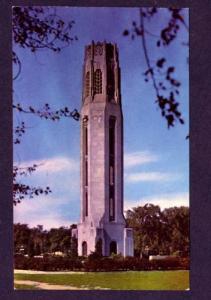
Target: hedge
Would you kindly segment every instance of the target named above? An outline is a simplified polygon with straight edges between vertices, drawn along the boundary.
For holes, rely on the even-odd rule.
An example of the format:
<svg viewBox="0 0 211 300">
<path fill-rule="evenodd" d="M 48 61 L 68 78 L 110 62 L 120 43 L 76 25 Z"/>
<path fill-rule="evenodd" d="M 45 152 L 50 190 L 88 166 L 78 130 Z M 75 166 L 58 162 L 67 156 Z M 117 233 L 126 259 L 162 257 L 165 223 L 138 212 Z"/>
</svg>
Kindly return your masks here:
<svg viewBox="0 0 211 300">
<path fill-rule="evenodd" d="M 189 269 L 189 258 L 184 258 L 174 257 L 168 258 L 161 260 L 154 260 L 150 261 L 146 259 L 142 258 L 142 259 L 133 257 L 121 258 L 112 258 L 108 257 L 96 258 L 79 258 L 73 259 L 66 257 L 50 257 L 38 258 L 32 257 L 32 258 L 21 256 L 15 256 L 14 265 L 15 269 L 33 270 L 48 271 L 117 271 L 134 270 L 138 271 L 145 270 L 170 270 Z"/>
<path fill-rule="evenodd" d="M 72 259 L 60 257 L 48 257 L 40 258 L 19 256 L 15 256 L 14 263 L 15 270 L 16 269 L 21 269 L 26 270 L 31 269 L 29 270 L 50 271 L 56 271 L 65 270 L 63 271 L 70 270 L 79 270 L 82 268 L 82 264 L 81 260 L 77 259 Z"/>
</svg>

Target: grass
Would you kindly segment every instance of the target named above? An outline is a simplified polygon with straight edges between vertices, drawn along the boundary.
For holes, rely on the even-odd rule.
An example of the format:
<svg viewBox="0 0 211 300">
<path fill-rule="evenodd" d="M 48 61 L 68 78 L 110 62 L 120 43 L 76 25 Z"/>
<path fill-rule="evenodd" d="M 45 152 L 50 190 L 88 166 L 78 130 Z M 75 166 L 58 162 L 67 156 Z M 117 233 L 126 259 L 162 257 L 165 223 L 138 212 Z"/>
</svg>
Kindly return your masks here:
<svg viewBox="0 0 211 300">
<path fill-rule="evenodd" d="M 77 272 L 73 274 L 15 274 L 15 280 L 30 280 L 38 282 L 43 282 L 51 284 L 64 285 L 68 285 L 76 287 L 87 287 L 90 289 L 94 289 L 98 287 L 111 289 L 114 290 L 186 290 L 189 286 L 189 271 L 182 270 L 180 271 L 138 271 L 116 272 L 89 272 L 82 274 L 77 274 Z"/>
<path fill-rule="evenodd" d="M 17 284 L 15 283 L 14 285 L 15 289 L 20 290 L 41 290 L 34 285 L 18 284 Z"/>
</svg>

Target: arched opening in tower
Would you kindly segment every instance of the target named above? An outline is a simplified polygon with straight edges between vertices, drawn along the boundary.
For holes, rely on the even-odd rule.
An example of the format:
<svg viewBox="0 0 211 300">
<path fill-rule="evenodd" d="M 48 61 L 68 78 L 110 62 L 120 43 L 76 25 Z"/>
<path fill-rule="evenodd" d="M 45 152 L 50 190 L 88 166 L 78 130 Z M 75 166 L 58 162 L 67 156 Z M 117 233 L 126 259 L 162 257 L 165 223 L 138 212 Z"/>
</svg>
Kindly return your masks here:
<svg viewBox="0 0 211 300">
<path fill-rule="evenodd" d="M 82 256 L 87 256 L 87 242 L 85 241 L 83 241 L 82 246 Z"/>
<path fill-rule="evenodd" d="M 101 238 L 99 238 L 96 244 L 96 253 L 101 256 L 102 256 L 103 252 L 102 254 L 102 243 L 103 243 Z"/>
<path fill-rule="evenodd" d="M 116 241 L 112 241 L 110 244 L 110 255 L 115 254 L 117 254 L 117 245 Z"/>
</svg>

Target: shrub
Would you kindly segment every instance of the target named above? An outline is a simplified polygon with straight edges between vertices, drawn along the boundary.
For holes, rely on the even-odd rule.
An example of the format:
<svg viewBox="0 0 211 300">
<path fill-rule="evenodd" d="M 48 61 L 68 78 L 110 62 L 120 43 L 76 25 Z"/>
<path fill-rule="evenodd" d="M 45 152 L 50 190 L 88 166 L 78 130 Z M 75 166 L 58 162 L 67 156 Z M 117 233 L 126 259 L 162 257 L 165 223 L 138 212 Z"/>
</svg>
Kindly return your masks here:
<svg viewBox="0 0 211 300">
<path fill-rule="evenodd" d="M 48 257 L 40 258 L 19 256 L 15 256 L 14 265 L 14 267 L 17 269 L 31 270 L 50 271 L 71 270 L 79 270 L 82 268 L 82 264 L 80 260 L 78 259 L 74 259 L 59 257 Z"/>
<path fill-rule="evenodd" d="M 25 257 L 20 255 L 16 255 L 14 260 L 16 269 L 34 270 L 47 271 L 63 271 L 67 270 L 74 271 L 121 271 L 132 270 L 136 271 L 147 270 L 168 270 L 189 269 L 189 258 L 172 257 L 168 257 L 164 259 L 155 259 L 151 261 L 145 258 L 127 257 L 126 258 L 118 256 L 112 257 L 100 257 L 95 255 L 91 255 L 87 258 L 75 258 L 75 259 L 67 257 L 54 257 L 50 256 L 41 258 L 29 257 Z"/>
</svg>

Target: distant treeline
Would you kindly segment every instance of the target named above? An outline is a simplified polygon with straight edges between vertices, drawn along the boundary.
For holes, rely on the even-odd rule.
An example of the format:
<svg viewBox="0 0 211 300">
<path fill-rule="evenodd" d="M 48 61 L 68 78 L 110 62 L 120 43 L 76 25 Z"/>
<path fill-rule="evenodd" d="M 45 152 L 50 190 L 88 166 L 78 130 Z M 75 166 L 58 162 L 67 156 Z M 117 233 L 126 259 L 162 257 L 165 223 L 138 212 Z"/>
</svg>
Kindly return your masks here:
<svg viewBox="0 0 211 300">
<path fill-rule="evenodd" d="M 76 227 L 75 223 L 68 228 L 64 227 L 57 228 L 53 228 L 49 230 L 44 230 L 42 225 L 38 225 L 34 228 L 29 228 L 27 224 L 23 224 L 17 223 L 19 224 L 14 224 L 14 248 L 15 254 L 27 254 L 29 257 L 38 256 L 42 254 L 52 254 L 56 252 L 61 252 L 67 255 L 72 257 L 77 256 L 77 240 L 74 238 L 72 238 L 72 229 Z"/>
<path fill-rule="evenodd" d="M 189 207 L 173 207 L 161 211 L 160 207 L 152 204 L 145 204 L 147 205 L 137 207 L 127 211 L 126 214 L 126 218 L 127 226 L 133 228 L 134 234 L 134 240 L 135 256 L 144 256 L 161 254 L 162 255 L 170 255 L 189 256 Z M 19 224 L 14 224 L 14 250 L 16 254 L 28 254 L 29 257 L 36 256 L 43 254 L 51 254 L 59 251 L 63 253 L 67 256 L 73 257 L 77 257 L 77 240 L 72 237 L 72 229 L 76 228 L 75 223 L 68 228 L 63 227 L 57 228 L 53 228 L 49 230 L 44 230 L 42 224 L 34 228 L 29 228 L 27 224 Z"/>
</svg>

